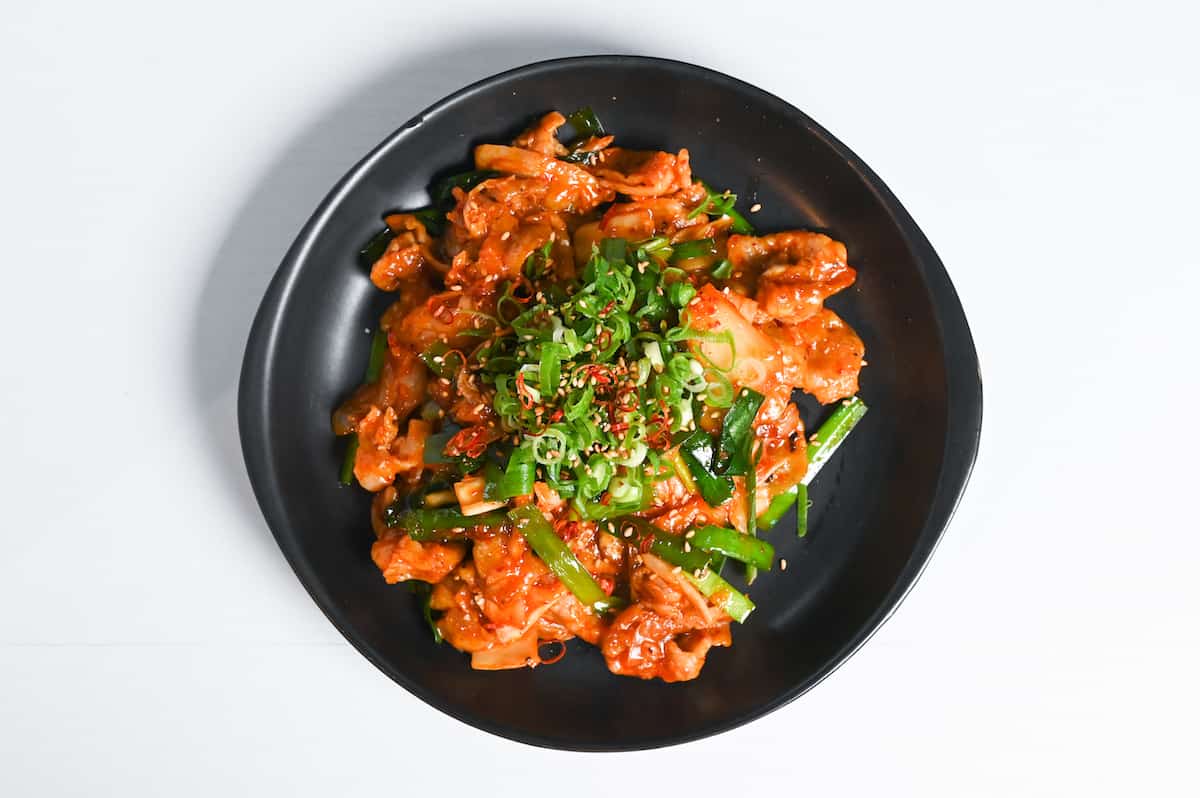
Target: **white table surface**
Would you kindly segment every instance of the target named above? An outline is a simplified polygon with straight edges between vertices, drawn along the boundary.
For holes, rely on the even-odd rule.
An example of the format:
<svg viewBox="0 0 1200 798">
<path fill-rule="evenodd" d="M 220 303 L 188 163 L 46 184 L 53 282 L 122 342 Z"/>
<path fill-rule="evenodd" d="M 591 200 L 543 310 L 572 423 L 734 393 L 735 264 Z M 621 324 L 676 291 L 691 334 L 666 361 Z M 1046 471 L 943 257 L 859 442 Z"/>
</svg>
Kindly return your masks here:
<svg viewBox="0 0 1200 798">
<path fill-rule="evenodd" d="M 1195 795 L 1200 636 L 1198 435 L 1200 62 L 1191 3 L 1002 3 L 983 13 L 968 3 L 672 3 L 392 3 L 22 3 L 6 9 L 0 33 L 2 283 L 0 287 L 0 496 L 0 796 L 414 795 L 449 788 L 449 794 L 606 796 L 651 787 L 745 796 L 757 787 L 811 795 Z M 861 652 L 805 698 L 747 727 L 679 748 L 616 756 L 546 752 L 492 737 L 442 715 L 398 688 L 347 645 L 305 594 L 263 524 L 244 474 L 234 420 L 235 382 L 250 319 L 276 263 L 328 187 L 371 146 L 432 100 L 489 73 L 550 56 L 624 51 L 693 60 L 753 82 L 804 109 L 864 158 L 896 192 L 940 252 L 962 297 L 982 359 L 986 398 L 983 442 L 973 480 L 948 534 L 914 593 Z"/>
</svg>

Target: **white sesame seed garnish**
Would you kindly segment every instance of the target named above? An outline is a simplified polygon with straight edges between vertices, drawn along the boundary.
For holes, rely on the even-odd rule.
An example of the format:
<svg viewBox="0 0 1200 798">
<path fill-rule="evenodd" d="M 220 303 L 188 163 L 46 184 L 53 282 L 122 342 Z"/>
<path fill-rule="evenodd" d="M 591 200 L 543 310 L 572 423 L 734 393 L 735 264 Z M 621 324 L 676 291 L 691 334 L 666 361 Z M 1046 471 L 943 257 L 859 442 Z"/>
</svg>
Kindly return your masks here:
<svg viewBox="0 0 1200 798">
<path fill-rule="evenodd" d="M 755 203 L 749 209 L 751 213 L 756 213 L 760 211 L 763 206 L 759 203 Z"/>
<path fill-rule="evenodd" d="M 501 235 L 500 240 L 505 241 L 509 239 L 511 235 L 511 231 L 506 231 Z"/>
<path fill-rule="evenodd" d="M 787 568 L 787 560 L 785 559 L 781 559 L 780 563 L 780 567 L 781 571 L 786 570 Z"/>
</svg>

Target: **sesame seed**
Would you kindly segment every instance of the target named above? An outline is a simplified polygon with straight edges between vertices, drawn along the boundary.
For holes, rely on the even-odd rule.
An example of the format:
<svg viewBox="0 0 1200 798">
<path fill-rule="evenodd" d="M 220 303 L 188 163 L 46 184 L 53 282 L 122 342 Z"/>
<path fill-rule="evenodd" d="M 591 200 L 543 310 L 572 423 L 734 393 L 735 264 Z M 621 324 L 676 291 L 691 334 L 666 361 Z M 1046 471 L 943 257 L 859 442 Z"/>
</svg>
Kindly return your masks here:
<svg viewBox="0 0 1200 798">
<path fill-rule="evenodd" d="M 695 534 L 695 530 L 693 529 L 688 531 L 685 535 L 685 539 L 689 539 L 693 538 Z"/>
<path fill-rule="evenodd" d="M 507 240 L 511 237 L 511 232 L 507 231 L 502 234 L 500 238 L 502 241 Z"/>
<path fill-rule="evenodd" d="M 751 213 L 756 213 L 760 211 L 762 207 L 761 203 L 756 203 L 749 208 Z"/>
<path fill-rule="evenodd" d="M 786 570 L 787 568 L 787 560 L 785 559 L 781 559 L 780 563 L 780 567 L 781 571 Z"/>
<path fill-rule="evenodd" d="M 685 541 L 683 548 L 684 548 L 685 553 L 690 552 L 691 550 L 691 545 Z"/>
<path fill-rule="evenodd" d="M 459 291 L 459 292 L 463 290 L 462 286 L 458 284 L 457 284 L 450 286 L 450 290 L 455 291 Z"/>
</svg>

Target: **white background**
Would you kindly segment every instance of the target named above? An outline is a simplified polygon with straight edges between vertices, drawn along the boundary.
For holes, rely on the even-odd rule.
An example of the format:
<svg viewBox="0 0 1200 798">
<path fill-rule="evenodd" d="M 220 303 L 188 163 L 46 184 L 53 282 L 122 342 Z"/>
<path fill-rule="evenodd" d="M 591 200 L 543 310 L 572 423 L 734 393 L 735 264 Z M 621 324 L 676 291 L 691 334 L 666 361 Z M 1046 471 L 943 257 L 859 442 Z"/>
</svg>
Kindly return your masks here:
<svg viewBox="0 0 1200 798">
<path fill-rule="evenodd" d="M 510 2 L 165 3 L 12 3 L 0 23 L 0 220 L 4 252 L 0 300 L 0 796 L 449 794 L 606 796 L 652 790 L 825 795 L 1195 795 L 1200 644 L 1198 426 L 1200 60 L 1193 3 L 920 3 L 794 3 Z M 329 186 L 371 146 L 433 100 L 484 75 L 550 56 L 624 51 L 693 60 L 752 82 L 804 109 L 864 158 L 895 191 L 938 249 L 961 295 L 982 359 L 986 397 L 983 441 L 974 478 L 948 534 L 914 593 L 861 652 L 807 697 L 752 725 L 685 747 L 613 757 L 540 751 L 477 732 L 428 708 L 377 672 L 325 620 L 283 561 L 256 508 L 242 466 L 234 422 L 235 380 L 250 319 L 276 263 Z"/>
</svg>

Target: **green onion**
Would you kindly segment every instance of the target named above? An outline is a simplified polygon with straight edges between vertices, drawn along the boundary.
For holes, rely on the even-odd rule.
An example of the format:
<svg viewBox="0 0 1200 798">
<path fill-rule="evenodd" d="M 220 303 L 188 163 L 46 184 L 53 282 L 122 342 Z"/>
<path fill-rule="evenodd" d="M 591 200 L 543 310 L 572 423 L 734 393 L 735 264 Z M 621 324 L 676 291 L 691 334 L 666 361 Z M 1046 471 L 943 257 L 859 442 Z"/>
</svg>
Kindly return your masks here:
<svg viewBox="0 0 1200 798">
<path fill-rule="evenodd" d="M 575 135 L 575 139 L 585 139 L 590 137 L 603 136 L 605 133 L 603 125 L 590 106 L 584 106 L 565 116 L 566 123 L 572 127 Z"/>
<path fill-rule="evenodd" d="M 764 399 L 763 395 L 749 388 L 742 388 L 724 419 L 719 441 L 716 472 L 727 475 L 746 475 L 751 465 L 751 449 L 754 437 L 753 430 L 753 423 Z"/>
<path fill-rule="evenodd" d="M 679 242 L 673 245 L 673 250 L 669 260 L 673 263 L 687 259 L 714 255 L 718 252 L 715 240 L 711 238 L 703 238 L 695 240 Z"/>
<path fill-rule="evenodd" d="M 388 350 L 388 340 L 386 332 L 381 329 L 376 329 L 372 341 L 372 345 L 369 356 L 367 369 L 365 373 L 365 382 L 370 383 L 377 382 L 381 374 Z"/>
<path fill-rule="evenodd" d="M 807 533 L 808 507 L 809 504 L 807 487 L 803 485 L 796 486 L 797 494 L 796 509 L 797 507 L 797 536 L 801 538 L 805 537 Z"/>
<path fill-rule="evenodd" d="M 744 623 L 755 607 L 748 597 L 738 591 L 716 573 L 713 568 L 701 570 L 698 575 L 685 570 L 683 574 L 704 596 L 711 599 L 732 618 L 739 623 Z"/>
<path fill-rule="evenodd" d="M 357 433 L 353 433 L 348 443 L 339 473 L 339 482 L 343 485 L 350 486 L 354 479 L 354 468 L 359 442 Z"/>
<path fill-rule="evenodd" d="M 695 494 L 699 491 L 688 467 L 681 456 L 679 449 L 671 449 L 668 454 L 667 458 L 671 465 L 673 473 L 679 479 L 687 493 L 691 494 Z"/>
<path fill-rule="evenodd" d="M 437 341 L 419 357 L 432 372 L 440 378 L 453 379 L 464 364 L 463 357 L 461 353 L 453 349 L 443 341 Z"/>
<path fill-rule="evenodd" d="M 364 245 L 359 254 L 360 263 L 369 270 L 378 259 L 382 257 L 396 233 L 389 228 L 385 228 L 374 236 Z"/>
<path fill-rule="evenodd" d="M 467 192 L 476 185 L 488 179 L 499 176 L 499 172 L 487 170 L 473 170 L 466 172 L 447 176 L 436 183 L 431 191 L 432 207 L 448 210 L 452 208 L 455 202 L 452 191 L 457 187 Z"/>
<path fill-rule="evenodd" d="M 730 278 L 732 271 L 732 262 L 727 258 L 722 260 L 711 269 L 710 275 L 713 279 L 724 280 Z"/>
<path fill-rule="evenodd" d="M 383 516 L 384 523 L 390 528 L 398 528 L 406 533 L 414 540 L 421 542 L 440 541 L 445 542 L 464 539 L 466 530 L 480 527 L 497 528 L 506 522 L 507 518 L 503 512 L 494 512 L 468 516 L 455 509 L 447 508 L 436 508 L 404 509 L 400 502 L 396 502 L 384 509 Z"/>
<path fill-rule="evenodd" d="M 852 430 L 867 412 L 868 408 L 857 396 L 844 401 L 825 422 L 821 424 L 815 436 L 811 438 L 807 450 L 808 468 L 801 484 L 806 486 L 810 484 L 820 470 L 829 460 Z"/>
<path fill-rule="evenodd" d="M 620 520 L 619 534 L 626 542 L 640 549 L 645 545 L 647 551 L 657 556 L 669 564 L 688 571 L 696 571 L 713 566 L 715 560 L 724 560 L 721 556 L 702 551 L 683 537 L 659 529 L 644 519 L 635 517 Z"/>
<path fill-rule="evenodd" d="M 421 607 L 422 615 L 430 630 L 435 643 L 443 642 L 443 637 L 436 623 L 431 605 L 432 585 L 418 580 L 409 580 L 407 583 L 411 592 L 415 594 Z"/>
<path fill-rule="evenodd" d="M 578 480 L 578 495 L 585 499 L 591 499 L 597 496 L 607 488 L 614 474 L 615 469 L 611 461 L 607 458 L 600 454 L 593 454 L 589 459 Z"/>
<path fill-rule="evenodd" d="M 528 505 L 508 512 L 508 516 L 534 552 L 560 580 L 567 589 L 587 607 L 598 613 L 605 612 L 618 606 L 620 599 L 607 595 L 573 553 L 536 506 Z"/>
<path fill-rule="evenodd" d="M 791 507 L 797 503 L 797 497 L 801 486 L 795 485 L 787 490 L 775 496 L 764 513 L 757 518 L 757 526 L 762 529 L 770 529 Z"/>
<path fill-rule="evenodd" d="M 430 207 L 411 211 L 411 215 L 420 221 L 431 236 L 440 236 L 444 230 L 447 221 L 446 216 L 447 209 L 441 209 Z"/>
<path fill-rule="evenodd" d="M 711 553 L 718 553 L 747 564 L 768 570 L 773 566 L 774 550 L 770 544 L 747 534 L 741 534 L 735 530 L 711 525 L 697 528 L 690 540 L 692 546 Z"/>
<path fill-rule="evenodd" d="M 386 357 L 388 346 L 387 334 L 381 329 L 377 329 L 373 337 L 364 379 L 364 383 L 373 383 L 379 380 Z M 357 433 L 353 433 L 348 444 L 339 474 L 339 480 L 344 486 L 352 484 L 354 477 L 354 467 L 359 444 Z"/>
<path fill-rule="evenodd" d="M 757 457 L 752 454 L 745 479 L 745 487 L 747 503 L 746 524 L 746 537 L 754 540 L 757 536 L 757 511 L 756 507 L 757 491 L 757 465 L 761 455 L 761 450 Z M 748 586 L 754 583 L 758 573 L 758 563 L 746 563 L 745 570 L 746 582 Z M 749 445 L 752 452 L 755 447 L 753 436 Z"/>
<path fill-rule="evenodd" d="M 513 451 L 503 474 L 496 485 L 496 500 L 506 500 L 532 493 L 535 473 L 535 459 L 533 446 L 521 446 Z"/>
<path fill-rule="evenodd" d="M 680 456 L 688 468 L 695 484 L 701 495 L 708 504 L 715 507 L 725 502 L 732 495 L 733 483 L 731 477 L 718 475 L 713 471 L 714 445 L 711 437 L 701 430 L 697 430 L 679 444 Z"/>
<path fill-rule="evenodd" d="M 680 281 L 668 285 L 666 295 L 671 304 L 678 308 L 682 308 L 688 305 L 697 294 L 695 287 L 688 282 L 684 281 Z"/>
<path fill-rule="evenodd" d="M 627 255 L 627 244 L 625 240 L 621 238 L 603 238 L 600 243 L 600 254 L 610 265 L 626 263 Z"/>
<path fill-rule="evenodd" d="M 707 193 L 706 199 L 688 215 L 690 219 L 702 213 L 718 216 L 728 216 L 732 221 L 730 228 L 733 232 L 741 234 L 754 234 L 754 228 L 744 216 L 736 210 L 735 205 L 738 196 L 727 191 L 718 193 L 703 181 L 697 180 Z"/>
</svg>

